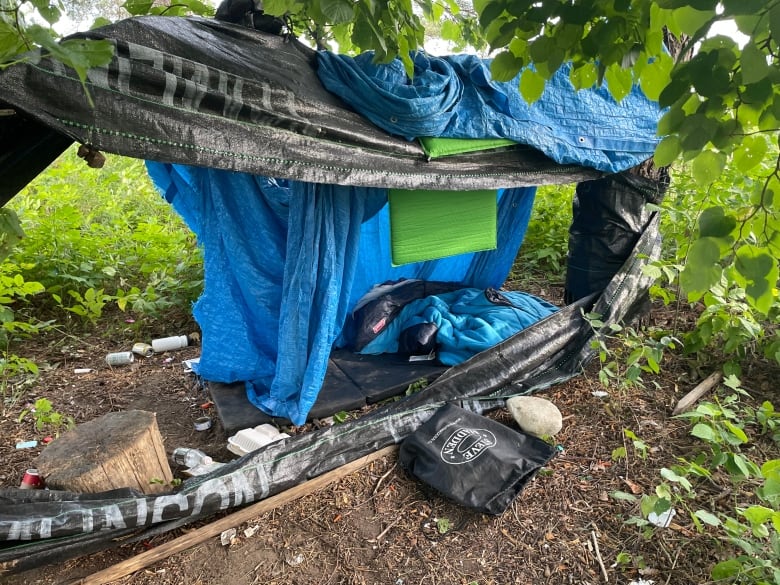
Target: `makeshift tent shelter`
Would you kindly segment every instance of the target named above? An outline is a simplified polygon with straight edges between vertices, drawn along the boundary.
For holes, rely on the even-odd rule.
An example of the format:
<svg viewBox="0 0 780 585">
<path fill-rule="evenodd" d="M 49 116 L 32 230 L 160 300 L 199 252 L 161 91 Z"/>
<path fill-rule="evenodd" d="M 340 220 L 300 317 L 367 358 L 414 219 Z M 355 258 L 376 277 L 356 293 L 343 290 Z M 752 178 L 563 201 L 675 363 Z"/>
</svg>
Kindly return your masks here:
<svg viewBox="0 0 780 585">
<path fill-rule="evenodd" d="M 0 196 L 4 202 L 72 140 L 96 149 L 149 160 L 153 178 L 205 244 L 207 285 L 195 311 L 203 331 L 202 376 L 222 381 L 246 380 L 255 401 L 270 413 L 304 421 L 325 375 L 329 350 L 337 342 L 352 306 L 374 284 L 399 277 L 460 283 L 481 289 L 501 286 L 521 241 L 535 185 L 579 182 L 583 203 L 570 236 L 573 250 L 609 251 L 610 266 L 593 273 L 591 252 L 580 254 L 568 282 L 571 304 L 445 372 L 426 389 L 360 419 L 278 442 L 245 456 L 207 476 L 191 479 L 176 493 L 153 496 L 117 492 L 93 494 L 0 490 L 0 562 L 5 569 L 21 569 L 46 560 L 105 547 L 115 537 L 145 530 L 163 531 L 215 512 L 261 499 L 407 436 L 443 404 L 454 400 L 479 412 L 500 405 L 507 396 L 537 391 L 576 375 L 590 357 L 593 332 L 581 312 L 593 309 L 608 326 L 629 316 L 650 283 L 640 268 L 659 254 L 657 218 L 645 210 L 643 203 L 659 199 L 662 187 L 622 172 L 653 153 L 658 108 L 637 91 L 619 105 L 602 90 L 575 93 L 561 73 L 558 86 L 531 108 L 518 98 L 515 85 L 491 82 L 484 64 L 475 58 L 439 59 L 418 56 L 413 96 L 421 98 L 428 109 L 408 109 L 398 69 L 312 51 L 294 40 L 205 19 L 147 17 L 130 19 L 84 35 L 111 40 L 116 52 L 110 65 L 90 71 L 87 86 L 95 106 L 89 104 L 76 74 L 50 58 L 23 63 L 0 72 L 0 94 L 8 107 L 1 121 Z M 388 258 L 386 189 L 455 191 L 499 189 L 496 250 L 394 268 Z M 401 138 L 423 132 L 437 137 L 508 139 L 525 143 L 431 159 L 418 143 Z M 600 250 L 588 229 L 603 219 L 607 238 Z M 23 142 L 9 144 L 6 137 L 19 135 L 24 128 Z M 351 108 L 334 91 L 353 101 Z"/>
</svg>

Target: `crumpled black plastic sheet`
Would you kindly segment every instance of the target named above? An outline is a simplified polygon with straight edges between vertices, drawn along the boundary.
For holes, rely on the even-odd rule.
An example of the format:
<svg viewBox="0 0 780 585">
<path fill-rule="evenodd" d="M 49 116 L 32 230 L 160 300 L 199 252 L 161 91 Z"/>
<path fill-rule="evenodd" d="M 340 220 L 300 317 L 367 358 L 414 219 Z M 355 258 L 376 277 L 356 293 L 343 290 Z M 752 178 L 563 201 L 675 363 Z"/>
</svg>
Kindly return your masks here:
<svg viewBox="0 0 780 585">
<path fill-rule="evenodd" d="M 187 480 L 178 492 L 151 496 L 123 493 L 92 494 L 88 496 L 58 492 L 41 493 L 15 489 L 0 490 L 0 572 L 15 572 L 109 546 L 114 538 L 150 529 L 158 533 L 191 521 L 259 501 L 389 445 L 396 444 L 420 426 L 441 406 L 450 401 L 480 413 L 501 406 L 509 396 L 537 392 L 576 376 L 595 351 L 590 345 L 596 334 L 582 314 L 591 310 L 601 315 L 606 327 L 625 318 L 653 281 L 643 273 L 642 267 L 659 256 L 658 216 L 654 215 L 626 262 L 601 294 L 583 298 L 496 346 L 449 370 L 424 390 L 382 408 L 365 417 L 282 440 L 236 460 L 209 475 Z"/>
<path fill-rule="evenodd" d="M 316 74 L 316 52 L 295 40 L 209 19 L 149 16 L 132 18 L 76 36 L 107 39 L 115 45 L 115 56 L 107 66 L 89 70 L 87 87 L 95 105 L 91 105 L 75 72 L 48 57 L 35 64 L 21 63 L 0 71 L 0 97 L 15 109 L 76 141 L 104 151 L 142 159 L 223 169 L 316 183 L 393 188 L 463 190 L 570 183 L 602 176 L 598 171 L 573 165 L 559 165 L 531 147 L 519 147 L 428 160 L 418 144 L 387 134 L 360 116 L 322 86 Z M 0 187 L 0 197 L 12 197 Z"/>
<path fill-rule="evenodd" d="M 666 189 L 666 184 L 627 172 L 623 172 L 590 181 L 582 182 L 577 185 L 573 205 L 573 220 L 569 230 L 569 239 L 565 293 L 565 302 L 569 303 L 592 293 L 603 290 L 631 253 L 650 216 L 647 203 L 659 204 Z"/>
</svg>

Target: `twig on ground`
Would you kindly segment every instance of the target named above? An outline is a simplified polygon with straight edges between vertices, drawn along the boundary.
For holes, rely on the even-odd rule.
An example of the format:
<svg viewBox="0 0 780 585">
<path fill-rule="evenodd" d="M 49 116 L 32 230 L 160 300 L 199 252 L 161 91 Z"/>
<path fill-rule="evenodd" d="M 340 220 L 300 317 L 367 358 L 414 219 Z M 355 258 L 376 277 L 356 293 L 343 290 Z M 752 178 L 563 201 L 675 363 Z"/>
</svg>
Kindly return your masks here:
<svg viewBox="0 0 780 585">
<path fill-rule="evenodd" d="M 394 471 L 398 464 L 397 460 L 390 468 L 387 472 L 382 475 L 377 482 L 373 490 L 372 495 L 376 495 L 383 481 Z"/>
<path fill-rule="evenodd" d="M 609 580 L 607 571 L 599 550 L 598 539 L 595 531 L 591 531 L 591 536 L 593 541 L 594 547 L 594 551 L 596 555 L 597 561 L 601 569 L 605 582 Z"/>
<path fill-rule="evenodd" d="M 668 585 L 670 581 L 672 573 L 676 565 L 679 558 L 681 552 L 681 548 L 678 548 L 673 562 L 669 570 L 669 572 L 667 578 L 664 585 Z"/>
<path fill-rule="evenodd" d="M 367 541 L 373 543 L 378 542 L 389 530 L 400 522 L 403 518 L 403 516 L 399 516 L 397 519 L 392 522 L 381 532 L 374 538 Z"/>
</svg>

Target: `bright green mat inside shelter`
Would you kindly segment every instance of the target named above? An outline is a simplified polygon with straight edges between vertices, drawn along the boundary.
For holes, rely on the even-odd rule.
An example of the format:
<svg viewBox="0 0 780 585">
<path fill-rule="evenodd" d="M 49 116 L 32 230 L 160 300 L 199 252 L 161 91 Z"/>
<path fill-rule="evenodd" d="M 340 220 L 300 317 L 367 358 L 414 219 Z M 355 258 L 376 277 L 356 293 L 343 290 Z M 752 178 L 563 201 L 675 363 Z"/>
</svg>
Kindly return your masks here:
<svg viewBox="0 0 780 585">
<path fill-rule="evenodd" d="M 518 144 L 510 139 L 496 138 L 478 138 L 480 139 L 464 138 L 419 137 L 419 141 L 421 146 L 428 158 L 432 159 L 441 157 L 513 146 Z"/>
<path fill-rule="evenodd" d="M 399 265 L 429 260 L 466 253 L 495 249 L 497 244 L 497 190 L 451 191 L 408 190 L 390 189 L 389 200 L 392 264 Z"/>
</svg>

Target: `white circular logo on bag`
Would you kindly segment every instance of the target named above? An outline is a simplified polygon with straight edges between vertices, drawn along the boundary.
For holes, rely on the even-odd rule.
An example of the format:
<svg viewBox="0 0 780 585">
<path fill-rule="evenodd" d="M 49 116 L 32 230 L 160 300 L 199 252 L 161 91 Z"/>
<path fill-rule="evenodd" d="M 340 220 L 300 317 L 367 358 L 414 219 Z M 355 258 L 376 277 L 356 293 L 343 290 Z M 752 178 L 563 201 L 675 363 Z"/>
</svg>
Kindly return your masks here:
<svg viewBox="0 0 780 585">
<path fill-rule="evenodd" d="M 463 428 L 459 428 L 453 432 L 445 442 L 441 450 L 441 459 L 446 463 L 456 465 L 470 462 L 474 460 L 488 449 L 496 445 L 496 436 L 490 431 L 485 429 Z"/>
</svg>

